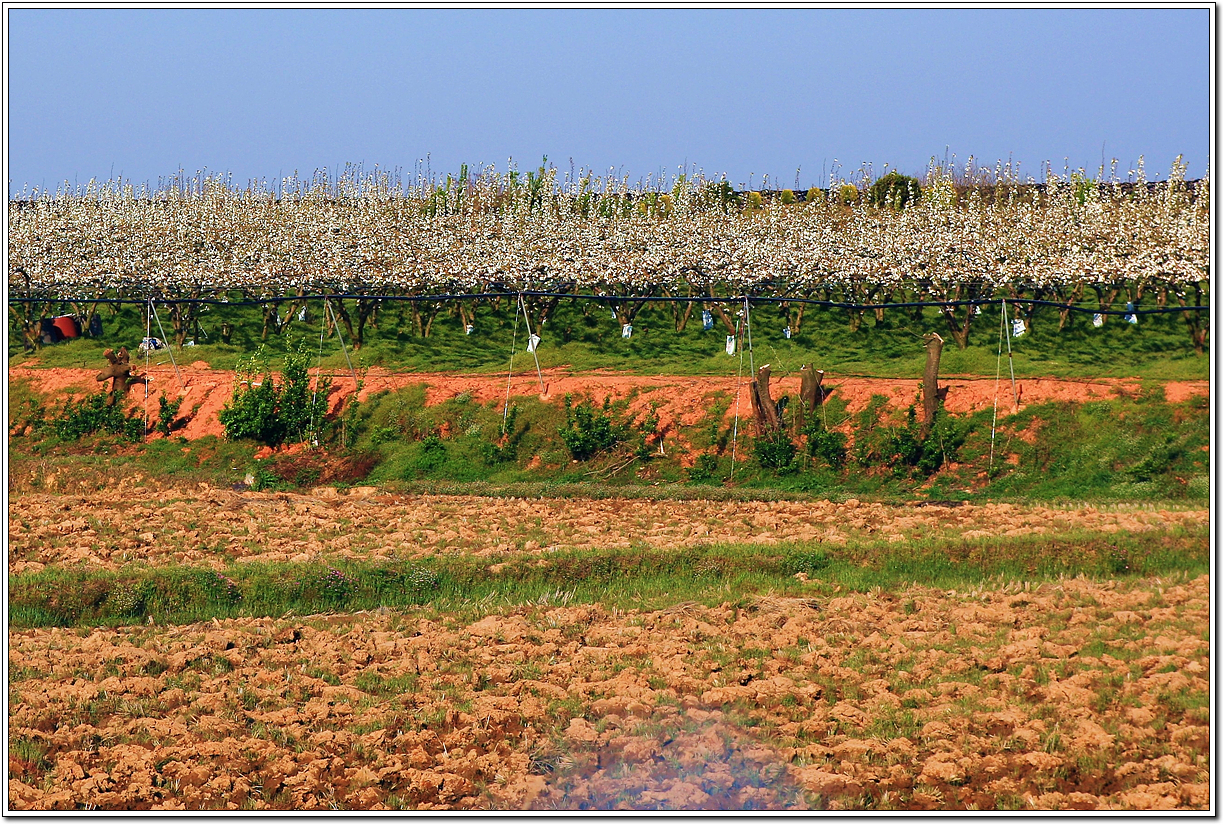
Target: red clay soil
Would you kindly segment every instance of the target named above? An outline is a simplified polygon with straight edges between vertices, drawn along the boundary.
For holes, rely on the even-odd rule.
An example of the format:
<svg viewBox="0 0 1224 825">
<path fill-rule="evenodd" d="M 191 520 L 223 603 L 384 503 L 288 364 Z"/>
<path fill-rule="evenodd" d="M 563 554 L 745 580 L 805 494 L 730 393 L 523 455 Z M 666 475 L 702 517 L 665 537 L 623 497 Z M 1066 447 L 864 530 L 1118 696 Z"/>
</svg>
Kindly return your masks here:
<svg viewBox="0 0 1224 825">
<path fill-rule="evenodd" d="M 544 371 L 542 381 L 534 374 L 515 375 L 508 383 L 511 397 L 538 395 L 544 400 L 559 400 L 567 394 L 617 400 L 636 393 L 628 408 L 636 414 L 656 403 L 662 431 L 691 426 L 708 414 L 712 394 L 736 395 L 737 378 L 714 376 L 638 376 L 604 372 L 572 374 L 564 367 Z M 166 365 L 149 370 L 147 384 L 137 383 L 128 390 L 130 402 L 144 405 L 151 419 L 156 418 L 160 394 L 183 397 L 180 413 L 187 424 L 174 435 L 192 439 L 224 433 L 217 416 L 231 396 L 235 378 L 232 371 L 211 369 L 202 361 L 174 370 Z M 388 371 L 372 367 L 366 375 L 359 399 L 421 383 L 427 384 L 427 405 L 438 404 L 465 393 L 478 403 L 505 402 L 508 379 L 495 374 L 456 374 Z M 1015 385 L 1020 408 L 1033 402 L 1102 400 L 1136 394 L 1141 387 L 1137 379 L 1083 379 L 1025 378 Z M 852 413 L 863 409 L 875 393 L 887 396 L 893 408 L 903 408 L 916 401 L 919 379 L 843 378 L 826 374 L 825 387 L 844 400 Z M 997 382 L 992 378 L 949 378 L 940 384 L 949 387 L 945 409 L 957 415 L 997 406 L 1001 415 L 1017 411 L 1009 381 Z M 41 394 L 78 394 L 95 392 L 103 386 L 96 381 L 97 370 L 11 367 L 8 380 L 29 379 Z M 1209 392 L 1209 381 L 1173 381 L 1165 384 L 1166 399 L 1175 403 Z M 356 387 L 351 375 L 335 374 L 329 404 L 332 413 Z M 773 396 L 798 395 L 799 379 L 797 374 L 770 381 Z M 739 395 L 739 415 L 751 415 L 746 376 Z M 737 413 L 734 400 L 725 414 L 729 420 Z"/>
</svg>

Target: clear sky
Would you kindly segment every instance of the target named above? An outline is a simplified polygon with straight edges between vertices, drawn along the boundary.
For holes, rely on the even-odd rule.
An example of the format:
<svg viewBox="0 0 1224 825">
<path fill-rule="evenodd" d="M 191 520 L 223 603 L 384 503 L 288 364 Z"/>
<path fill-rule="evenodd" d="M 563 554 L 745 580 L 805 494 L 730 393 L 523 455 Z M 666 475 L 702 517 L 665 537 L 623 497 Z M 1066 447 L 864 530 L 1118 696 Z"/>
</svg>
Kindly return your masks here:
<svg viewBox="0 0 1224 825">
<path fill-rule="evenodd" d="M 920 175 L 932 156 L 975 157 L 987 166 L 1010 156 L 1040 180 L 1044 162 L 1096 172 L 1103 159 L 1118 158 L 1121 177 L 1145 154 L 1149 178 L 1164 178 L 1175 156 L 1184 154 L 1191 178 L 1201 175 L 1209 162 L 1210 18 L 1208 9 L 984 9 L 592 10 L 8 9 L 8 191 L 119 177 L 153 184 L 180 169 L 231 173 L 237 183 L 354 163 L 401 170 L 406 181 L 427 154 L 434 173 L 458 172 L 459 164 L 536 167 L 544 154 L 565 173 L 571 164 L 640 178 L 688 165 L 739 184 L 795 186 L 823 185 L 836 158 L 845 176 L 865 162 Z"/>
</svg>

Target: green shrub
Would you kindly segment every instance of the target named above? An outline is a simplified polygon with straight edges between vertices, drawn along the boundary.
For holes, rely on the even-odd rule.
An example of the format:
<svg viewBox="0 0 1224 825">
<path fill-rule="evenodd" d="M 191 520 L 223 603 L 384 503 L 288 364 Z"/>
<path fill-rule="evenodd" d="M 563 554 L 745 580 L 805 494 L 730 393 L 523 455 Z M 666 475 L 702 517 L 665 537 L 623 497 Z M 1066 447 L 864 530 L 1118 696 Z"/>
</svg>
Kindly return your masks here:
<svg viewBox="0 0 1224 825">
<path fill-rule="evenodd" d="M 838 189 L 838 199 L 845 205 L 850 205 L 856 202 L 859 197 L 859 190 L 852 184 L 842 184 Z"/>
<path fill-rule="evenodd" d="M 231 400 L 218 415 L 228 439 L 251 439 L 274 447 L 287 440 L 317 442 L 322 429 L 330 390 L 330 379 L 321 379 L 316 392 L 309 387 L 309 355 L 303 342 L 296 351 L 290 350 L 284 358 L 280 388 L 276 384 L 271 373 L 264 368 L 262 347 L 251 359 L 240 362 L 236 372 L 238 381 Z M 254 380 L 262 374 L 260 381 Z"/>
<path fill-rule="evenodd" d="M 691 483 L 698 484 L 712 484 L 721 483 L 723 479 L 719 469 L 719 461 L 716 455 L 707 453 L 698 456 L 694 465 L 687 470 L 688 478 Z"/>
<path fill-rule="evenodd" d="M 847 456 L 847 438 L 845 434 L 827 429 L 821 417 L 815 417 L 804 427 L 804 433 L 807 438 L 807 452 L 810 457 L 817 458 L 834 469 L 840 469 L 844 466 Z"/>
<path fill-rule="evenodd" d="M 485 464 L 491 466 L 512 461 L 516 458 L 518 445 L 524 432 L 516 432 L 516 423 L 519 410 L 518 404 L 510 406 L 505 415 L 503 427 L 499 432 L 499 438 L 493 443 L 482 443 L 481 448 L 481 454 Z"/>
<path fill-rule="evenodd" d="M 899 427 L 867 427 L 859 437 L 862 443 L 856 444 L 856 458 L 863 466 L 880 465 L 891 467 L 896 475 L 916 474 L 924 477 L 932 475 L 947 462 L 955 459 L 967 433 L 967 425 L 956 424 L 940 406 L 929 432 L 923 437 L 921 424 L 917 419 L 915 404 L 907 409 L 905 424 Z"/>
<path fill-rule="evenodd" d="M 783 189 L 780 195 L 780 200 L 782 204 L 787 205 L 794 204 L 796 200 L 793 190 L 787 189 Z"/>
<path fill-rule="evenodd" d="M 601 410 L 597 410 L 589 400 L 582 400 L 575 407 L 568 393 L 564 400 L 566 424 L 557 431 L 574 461 L 585 461 L 600 453 L 610 449 L 628 438 L 632 429 L 629 423 L 618 420 L 611 408 L 611 399 L 606 397 Z"/>
<path fill-rule="evenodd" d="M 159 404 L 158 423 L 155 428 L 164 435 L 169 436 L 173 422 L 177 415 L 182 403 L 181 397 L 170 401 L 163 393 L 159 399 Z"/>
<path fill-rule="evenodd" d="M 887 206 L 899 210 L 909 203 L 918 201 L 921 195 L 921 188 L 917 179 L 899 174 L 893 171 L 876 180 L 868 190 L 868 198 L 871 203 L 877 206 Z"/>
<path fill-rule="evenodd" d="M 231 402 L 223 407 L 218 416 L 228 439 L 232 440 L 249 439 L 273 446 L 280 444 L 284 438 L 284 425 L 277 413 L 277 391 L 270 373 L 265 373 L 258 384 L 251 378 L 241 379 L 235 387 Z M 241 387 L 246 382 L 246 389 Z"/>
<path fill-rule="evenodd" d="M 79 400 L 66 402 L 52 423 L 55 434 L 64 440 L 74 440 L 100 432 L 118 434 L 130 441 L 139 441 L 144 435 L 145 425 L 142 417 L 127 415 L 119 406 L 110 404 L 106 393 L 98 393 Z"/>
<path fill-rule="evenodd" d="M 414 468 L 417 472 L 427 475 L 436 471 L 446 463 L 447 457 L 447 448 L 443 439 L 434 433 L 424 437 L 420 443 L 420 452 L 414 463 Z"/>
<path fill-rule="evenodd" d="M 784 430 L 779 430 L 775 432 L 759 435 L 754 442 L 754 454 L 759 464 L 764 468 L 784 473 L 793 469 L 797 447 Z"/>
</svg>

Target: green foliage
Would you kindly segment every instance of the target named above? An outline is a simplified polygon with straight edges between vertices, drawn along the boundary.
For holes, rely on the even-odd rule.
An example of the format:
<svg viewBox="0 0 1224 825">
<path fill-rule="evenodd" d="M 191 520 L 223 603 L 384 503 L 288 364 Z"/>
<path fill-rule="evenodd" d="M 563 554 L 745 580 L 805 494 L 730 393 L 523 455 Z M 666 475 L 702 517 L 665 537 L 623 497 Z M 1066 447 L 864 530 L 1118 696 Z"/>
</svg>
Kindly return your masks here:
<svg viewBox="0 0 1224 825">
<path fill-rule="evenodd" d="M 308 372 L 310 357 L 303 342 L 296 351 L 291 350 L 284 355 L 280 387 L 263 363 L 263 347 L 250 359 L 240 361 L 236 373 L 237 381 L 231 401 L 220 411 L 219 418 L 229 439 L 251 439 L 274 447 L 285 441 L 318 441 L 323 427 L 331 379 L 321 379 L 316 392 L 310 389 Z"/>
<path fill-rule="evenodd" d="M 177 415 L 182 403 L 182 398 L 177 398 L 173 400 L 167 399 L 164 393 L 159 398 L 159 405 L 158 422 L 155 428 L 164 435 L 169 436 L 173 422 Z"/>
<path fill-rule="evenodd" d="M 447 462 L 447 449 L 446 444 L 442 438 L 435 434 L 429 434 L 420 441 L 420 452 L 414 464 L 414 470 L 426 476 L 436 471 Z"/>
<path fill-rule="evenodd" d="M 596 409 L 590 401 L 584 399 L 574 406 L 571 395 L 567 394 L 564 400 L 566 424 L 557 431 L 574 461 L 586 461 L 600 453 L 610 449 L 628 438 L 631 432 L 631 425 L 627 422 L 619 420 L 612 410 L 610 398 L 605 398 L 602 409 Z"/>
<path fill-rule="evenodd" d="M 660 421 L 657 411 L 658 405 L 652 404 L 649 411 L 634 428 L 637 432 L 637 445 L 634 453 L 638 459 L 644 461 L 650 459 L 654 452 L 649 440 L 658 436 L 658 428 Z"/>
<path fill-rule="evenodd" d="M 935 473 L 947 462 L 957 458 L 959 448 L 964 444 L 970 428 L 969 422 L 953 420 L 943 409 L 941 403 L 929 432 L 924 435 L 913 403 L 908 407 L 903 425 L 888 426 L 881 423 L 881 415 L 888 399 L 877 394 L 857 417 L 854 452 L 856 463 L 865 467 L 880 466 L 891 467 L 896 476 L 915 475 L 925 478 Z"/>
<path fill-rule="evenodd" d="M 139 441 L 144 436 L 145 426 L 143 418 L 126 414 L 120 406 L 110 404 L 106 393 L 97 393 L 76 401 L 68 400 L 51 422 L 53 430 L 58 437 L 65 440 L 77 440 L 85 436 L 100 433 L 117 434 L 129 441 Z"/>
<path fill-rule="evenodd" d="M 886 206 L 895 209 L 902 209 L 906 204 L 918 201 L 921 195 L 921 188 L 917 179 L 899 174 L 894 170 L 883 176 L 874 182 L 868 190 L 868 198 L 871 203 L 878 206 Z"/>
<path fill-rule="evenodd" d="M 755 439 L 753 447 L 755 456 L 759 464 L 764 468 L 781 473 L 789 472 L 794 469 L 794 460 L 797 450 L 796 446 L 784 429 L 780 429 L 775 432 L 761 434 Z"/>
<path fill-rule="evenodd" d="M 840 432 L 827 429 L 822 418 L 814 415 L 806 424 L 803 431 L 807 439 L 806 446 L 807 452 L 810 457 L 819 459 L 831 468 L 839 470 L 844 466 L 847 456 L 847 436 Z"/>
<path fill-rule="evenodd" d="M 723 482 L 723 477 L 719 469 L 719 460 L 717 455 L 706 453 L 698 456 L 693 466 L 687 470 L 690 483 L 699 484 L 717 484 Z"/>
<path fill-rule="evenodd" d="M 842 185 L 838 189 L 838 198 L 842 204 L 847 205 L 855 203 L 859 197 L 859 191 L 857 187 L 852 184 L 847 183 Z"/>
<path fill-rule="evenodd" d="M 780 192 L 780 202 L 785 205 L 795 204 L 796 200 L 793 190 L 785 189 Z"/>
<path fill-rule="evenodd" d="M 505 411 L 503 425 L 498 439 L 492 443 L 485 442 L 481 446 L 481 453 L 486 465 L 495 465 L 510 462 L 516 459 L 518 446 L 524 432 L 516 432 L 516 424 L 519 412 L 518 404 L 513 404 Z"/>
</svg>

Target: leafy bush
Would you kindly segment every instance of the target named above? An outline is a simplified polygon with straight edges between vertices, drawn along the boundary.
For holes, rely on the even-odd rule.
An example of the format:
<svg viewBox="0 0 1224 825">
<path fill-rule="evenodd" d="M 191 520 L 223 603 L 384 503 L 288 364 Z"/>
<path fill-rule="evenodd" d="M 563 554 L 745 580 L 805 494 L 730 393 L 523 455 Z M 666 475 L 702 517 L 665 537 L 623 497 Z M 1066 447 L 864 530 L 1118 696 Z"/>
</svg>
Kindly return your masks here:
<svg viewBox="0 0 1224 825">
<path fill-rule="evenodd" d="M 723 477 L 719 471 L 719 464 L 717 455 L 707 453 L 698 456 L 693 467 L 687 470 L 689 481 L 696 484 L 710 484 L 721 483 Z"/>
<path fill-rule="evenodd" d="M 794 458 L 798 449 L 783 429 L 778 431 L 758 436 L 754 443 L 754 454 L 758 462 L 764 468 L 783 473 L 793 469 Z"/>
<path fill-rule="evenodd" d="M 52 423 L 56 436 L 66 440 L 73 440 L 100 432 L 118 434 L 130 441 L 139 441 L 144 435 L 145 425 L 142 417 L 127 415 L 119 406 L 110 404 L 105 393 L 98 393 L 79 400 L 66 402 Z"/>
<path fill-rule="evenodd" d="M 516 422 L 519 410 L 518 405 L 511 405 L 506 413 L 503 427 L 496 442 L 481 444 L 481 453 L 485 463 L 490 466 L 512 461 L 516 458 L 518 445 L 524 432 L 516 432 Z"/>
<path fill-rule="evenodd" d="M 921 424 L 917 418 L 915 404 L 907 409 L 905 424 L 899 427 L 865 427 L 856 438 L 856 460 L 863 466 L 881 465 L 891 467 L 896 475 L 916 474 L 924 477 L 934 474 L 948 461 L 955 460 L 960 447 L 965 441 L 967 427 L 953 421 L 940 406 L 929 432 L 923 437 Z"/>
<path fill-rule="evenodd" d="M 163 393 L 159 399 L 159 404 L 158 423 L 155 428 L 164 435 L 169 436 L 173 422 L 177 415 L 182 403 L 181 397 L 170 401 Z"/>
<path fill-rule="evenodd" d="M 557 431 L 574 461 L 585 461 L 597 454 L 612 448 L 629 437 L 632 426 L 627 422 L 619 421 L 612 410 L 610 398 L 606 397 L 601 410 L 597 410 L 589 400 L 583 400 L 574 406 L 571 396 L 567 394 L 564 401 L 566 424 Z"/>
<path fill-rule="evenodd" d="M 905 176 L 893 171 L 881 177 L 872 184 L 868 191 L 868 198 L 871 203 L 878 206 L 888 206 L 895 209 L 900 209 L 909 203 L 918 201 L 921 195 L 921 188 L 916 178 Z"/>
<path fill-rule="evenodd" d="M 817 416 L 808 422 L 803 431 L 807 438 L 807 452 L 810 457 L 819 459 L 834 469 L 840 469 L 844 466 L 847 456 L 847 438 L 845 434 L 827 429 L 822 419 Z"/>
<path fill-rule="evenodd" d="M 318 442 L 327 408 L 327 397 L 330 391 L 330 379 L 321 379 L 316 392 L 309 389 L 309 356 L 304 343 L 297 350 L 286 353 L 281 376 L 282 384 L 279 388 L 262 362 L 262 348 L 251 359 L 240 362 L 236 371 L 238 379 L 232 399 L 218 414 L 227 438 L 234 440 L 248 438 L 274 447 L 286 440 Z M 254 380 L 262 373 L 261 381 Z"/>
</svg>

